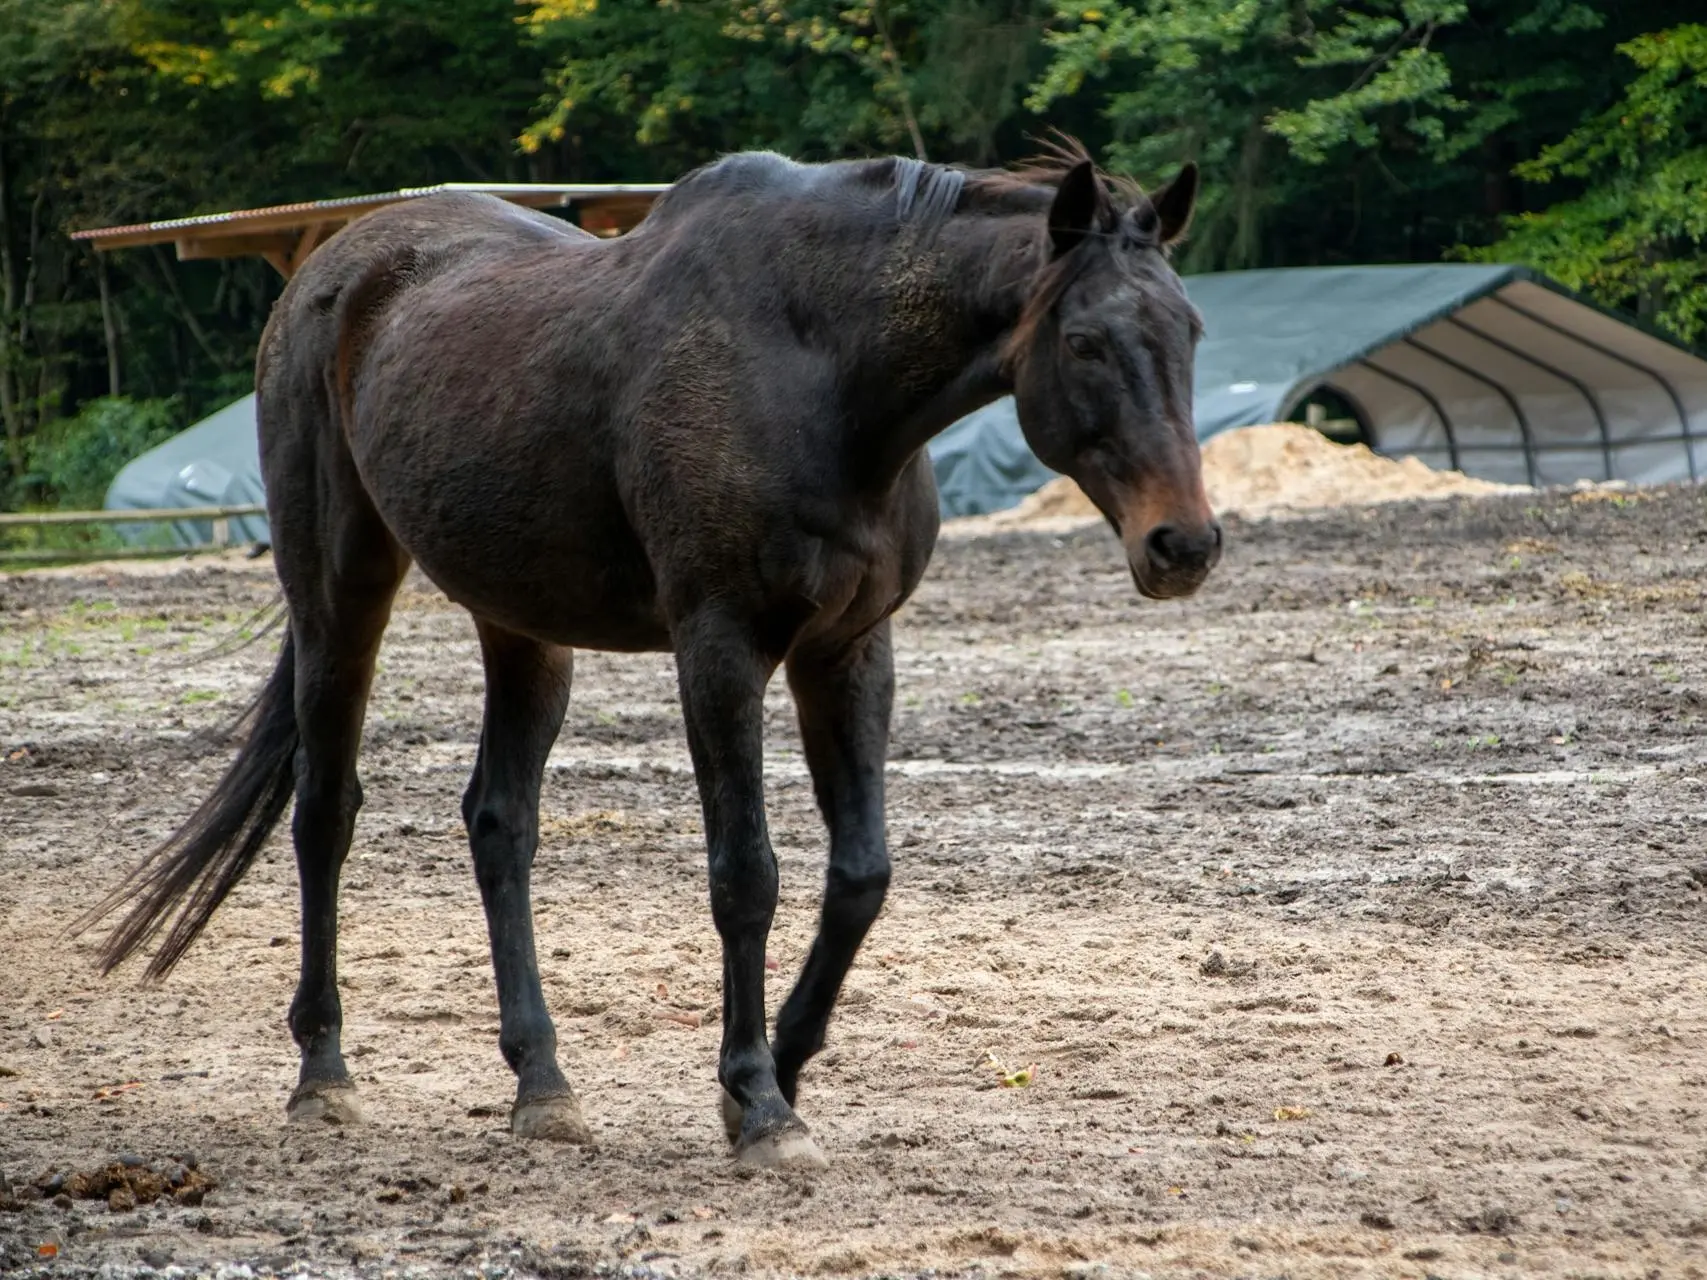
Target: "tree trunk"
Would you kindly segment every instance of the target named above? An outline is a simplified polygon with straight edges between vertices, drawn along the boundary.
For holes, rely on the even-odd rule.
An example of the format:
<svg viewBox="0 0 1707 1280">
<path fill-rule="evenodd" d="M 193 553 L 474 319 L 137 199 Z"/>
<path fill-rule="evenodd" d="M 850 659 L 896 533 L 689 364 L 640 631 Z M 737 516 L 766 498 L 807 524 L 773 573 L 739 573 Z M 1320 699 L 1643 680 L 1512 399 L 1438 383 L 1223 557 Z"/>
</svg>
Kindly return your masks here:
<svg viewBox="0 0 1707 1280">
<path fill-rule="evenodd" d="M 0 417 L 4 423 L 7 458 L 13 477 L 23 471 L 22 415 L 19 397 L 12 328 L 17 307 L 17 274 L 13 249 L 10 211 L 11 193 L 9 169 L 7 165 L 4 102 L 0 98 Z"/>
<path fill-rule="evenodd" d="M 172 267 L 161 246 L 155 244 L 153 248 L 155 260 L 165 281 L 168 290 L 190 334 L 216 368 L 222 371 L 231 367 L 229 360 L 216 350 L 209 337 L 197 319 L 183 295 Z"/>
<path fill-rule="evenodd" d="M 108 379 L 108 395 L 118 397 L 121 393 L 118 326 L 111 296 L 106 258 L 101 252 L 94 252 L 107 359 Z"/>
<path fill-rule="evenodd" d="M 914 148 L 916 160 L 927 163 L 929 158 L 907 84 L 905 67 L 890 34 L 889 27 L 879 3 L 875 0 L 870 10 L 882 44 L 890 59 L 904 121 Z"/>
</svg>

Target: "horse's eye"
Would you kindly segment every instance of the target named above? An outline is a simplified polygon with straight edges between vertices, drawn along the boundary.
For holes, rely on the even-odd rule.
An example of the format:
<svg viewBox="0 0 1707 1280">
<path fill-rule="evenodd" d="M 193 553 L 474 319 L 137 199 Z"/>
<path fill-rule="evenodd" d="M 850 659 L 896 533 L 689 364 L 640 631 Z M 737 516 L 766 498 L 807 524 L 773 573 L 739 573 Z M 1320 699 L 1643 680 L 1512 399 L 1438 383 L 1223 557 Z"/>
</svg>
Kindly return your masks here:
<svg viewBox="0 0 1707 1280">
<path fill-rule="evenodd" d="M 1068 334 L 1066 341 L 1071 354 L 1077 359 L 1089 361 L 1100 359 L 1101 355 L 1101 345 L 1092 338 L 1084 334 Z"/>
</svg>

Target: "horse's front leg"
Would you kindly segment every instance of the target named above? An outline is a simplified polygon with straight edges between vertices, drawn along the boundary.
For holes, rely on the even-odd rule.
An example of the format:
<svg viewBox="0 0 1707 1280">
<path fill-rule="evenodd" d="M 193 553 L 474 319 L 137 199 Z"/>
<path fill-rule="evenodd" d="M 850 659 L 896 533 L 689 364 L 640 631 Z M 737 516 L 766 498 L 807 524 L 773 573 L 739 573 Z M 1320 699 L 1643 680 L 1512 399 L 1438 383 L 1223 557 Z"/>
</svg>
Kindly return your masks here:
<svg viewBox="0 0 1707 1280">
<path fill-rule="evenodd" d="M 719 1066 L 726 1128 L 742 1162 L 763 1166 L 822 1167 L 825 1159 L 782 1094 L 765 1030 L 764 955 L 778 895 L 778 874 L 764 813 L 762 769 L 762 700 L 775 663 L 762 655 L 740 619 L 704 610 L 676 629 L 677 664 L 688 740 L 701 797 L 708 845 L 711 908 L 723 948 L 723 1034 Z"/>
<path fill-rule="evenodd" d="M 538 813 L 543 771 L 565 715 L 570 694 L 572 651 L 527 639 L 483 622 L 478 623 L 486 676 L 486 711 L 477 763 L 463 801 L 463 813 L 488 926 L 500 1012 L 500 1050 L 517 1077 L 517 1092 L 511 1115 L 511 1130 L 518 1135 L 587 1144 L 592 1140 L 575 1097 L 558 1064 L 555 1030 L 544 1000 L 535 949 L 530 881 L 538 840 Z"/>
<path fill-rule="evenodd" d="M 883 904 L 891 873 L 886 841 L 884 775 L 894 685 L 890 625 L 886 620 L 846 649 L 829 652 L 808 650 L 790 655 L 787 668 L 817 799 L 829 829 L 830 847 L 820 928 L 799 980 L 778 1016 L 775 1047 L 778 1081 L 783 1097 L 794 1106 L 799 1072 L 806 1062 L 823 1048 L 831 1011 L 856 953 Z"/>
</svg>

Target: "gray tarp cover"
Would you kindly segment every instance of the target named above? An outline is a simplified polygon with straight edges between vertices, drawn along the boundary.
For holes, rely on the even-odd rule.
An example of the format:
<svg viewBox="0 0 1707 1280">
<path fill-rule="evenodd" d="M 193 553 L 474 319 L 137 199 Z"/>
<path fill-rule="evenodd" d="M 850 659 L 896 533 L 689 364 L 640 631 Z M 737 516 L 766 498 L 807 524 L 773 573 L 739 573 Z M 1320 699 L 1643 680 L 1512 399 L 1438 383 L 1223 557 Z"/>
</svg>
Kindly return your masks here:
<svg viewBox="0 0 1707 1280">
<path fill-rule="evenodd" d="M 251 393 L 129 463 L 117 474 L 106 495 L 105 506 L 110 510 L 258 504 L 264 500 L 256 435 L 255 398 Z M 197 545 L 213 540 L 210 521 L 181 521 L 170 525 L 172 540 L 179 545 Z M 231 520 L 230 537 L 237 542 L 267 540 L 265 517 L 243 517 Z M 147 526 L 119 525 L 120 534 L 135 539 L 157 536 Z"/>
<path fill-rule="evenodd" d="M 1707 476 L 1707 358 L 1587 304 L 1524 268 L 1453 264 L 1265 270 L 1189 276 L 1185 287 L 1204 317 L 1206 333 L 1197 353 L 1194 410 L 1200 440 L 1231 428 L 1285 419 L 1318 388 L 1330 388 L 1356 407 L 1368 443 L 1379 451 L 1510 483 L 1552 484 L 1616 478 L 1646 483 Z M 108 493 L 107 507 L 185 506 L 257 500 L 261 491 L 254 425 L 254 396 L 246 397 L 124 468 Z M 1025 447 L 1010 398 L 1005 398 L 949 427 L 929 447 L 946 516 L 974 514 L 1008 508 L 1053 476 Z M 185 542 L 207 538 L 206 524 L 176 527 Z M 247 522 L 234 536 L 260 536 L 260 522 Z"/>
</svg>

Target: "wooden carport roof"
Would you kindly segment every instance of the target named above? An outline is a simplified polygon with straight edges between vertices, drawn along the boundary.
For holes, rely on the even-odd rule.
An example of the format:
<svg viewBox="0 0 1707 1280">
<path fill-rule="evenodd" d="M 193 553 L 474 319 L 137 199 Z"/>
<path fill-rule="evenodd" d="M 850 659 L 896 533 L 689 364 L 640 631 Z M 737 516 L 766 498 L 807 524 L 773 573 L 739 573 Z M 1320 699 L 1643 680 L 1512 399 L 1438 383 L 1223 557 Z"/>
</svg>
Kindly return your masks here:
<svg viewBox="0 0 1707 1280">
<path fill-rule="evenodd" d="M 345 224 L 386 205 L 446 191 L 483 192 L 532 208 L 576 207 L 581 227 L 607 237 L 626 231 L 643 219 L 653 200 L 670 184 L 497 184 L 447 183 L 417 188 L 74 232 L 71 238 L 103 252 L 122 248 L 174 243 L 179 260 L 262 256 L 288 279 L 319 243 Z"/>
</svg>

